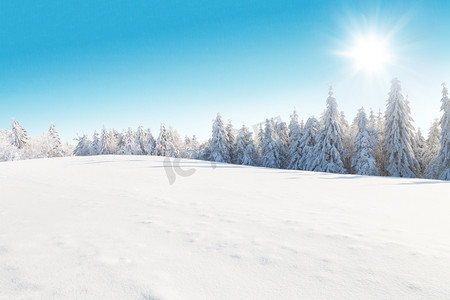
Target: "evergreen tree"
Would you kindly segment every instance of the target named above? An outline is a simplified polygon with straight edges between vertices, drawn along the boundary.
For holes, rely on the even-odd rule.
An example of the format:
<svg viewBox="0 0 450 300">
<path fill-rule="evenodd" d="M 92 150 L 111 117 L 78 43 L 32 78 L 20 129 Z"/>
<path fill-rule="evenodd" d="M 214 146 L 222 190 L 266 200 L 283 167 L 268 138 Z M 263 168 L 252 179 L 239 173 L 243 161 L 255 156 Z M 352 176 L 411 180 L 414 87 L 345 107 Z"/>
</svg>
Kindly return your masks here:
<svg viewBox="0 0 450 300">
<path fill-rule="evenodd" d="M 90 150 L 90 155 L 98 155 L 100 154 L 100 150 L 101 148 L 99 134 L 98 135 L 97 131 L 94 131 L 92 144 Z"/>
<path fill-rule="evenodd" d="M 146 136 L 146 141 L 145 150 L 148 156 L 149 155 L 155 155 L 156 145 L 156 141 L 152 134 L 151 130 L 149 129 L 147 129 Z"/>
<path fill-rule="evenodd" d="M 209 160 L 217 162 L 221 162 L 230 163 L 231 161 L 229 150 L 228 138 L 226 129 L 225 129 L 221 115 L 218 113 L 216 118 L 213 124 L 212 132 L 212 136 L 210 144 L 209 154 L 210 154 Z"/>
<path fill-rule="evenodd" d="M 247 165 L 252 166 L 256 165 L 256 160 L 257 156 L 255 146 L 254 148 L 254 143 L 250 132 L 250 141 L 249 141 L 244 153 L 243 162 L 242 160 L 242 165 Z"/>
<path fill-rule="evenodd" d="M 135 142 L 135 134 L 132 128 L 130 126 L 127 131 L 123 133 L 122 137 L 122 141 L 121 146 L 119 150 L 119 153 L 125 155 L 132 155 L 134 150 Z"/>
<path fill-rule="evenodd" d="M 194 136 L 193 134 L 192 138 L 190 138 L 186 137 L 186 144 L 185 153 L 184 157 L 187 158 L 194 159 L 198 159 L 199 157 L 199 152 L 200 146 L 198 141 L 195 134 Z"/>
<path fill-rule="evenodd" d="M 26 130 L 21 126 L 17 120 L 13 119 L 13 121 L 11 127 L 11 138 L 12 136 L 11 144 L 17 148 L 18 149 L 23 149 L 27 144 L 29 139 Z"/>
<path fill-rule="evenodd" d="M 383 114 L 380 109 L 379 111 L 376 118 L 376 124 L 375 129 L 378 133 L 383 134 L 384 134 L 385 128 L 385 119 Z"/>
<path fill-rule="evenodd" d="M 74 155 L 77 156 L 86 156 L 90 155 L 91 142 L 88 138 L 86 134 L 85 134 L 81 137 L 79 137 L 75 140 L 78 140 L 78 143 L 74 151 Z"/>
<path fill-rule="evenodd" d="M 432 179 L 437 178 L 438 174 L 437 174 L 439 169 L 438 166 L 438 162 L 436 158 L 438 157 L 441 145 L 440 143 L 441 137 L 441 131 L 439 119 L 435 119 L 430 128 L 429 134 L 426 143 L 426 149 L 423 160 L 423 165 L 424 163 L 426 169 L 425 172 L 426 177 Z"/>
<path fill-rule="evenodd" d="M 339 115 L 339 124 L 341 128 L 342 134 L 343 151 L 342 152 L 342 160 L 344 164 L 344 168 L 347 170 L 351 170 L 351 156 L 354 145 L 354 142 L 357 131 L 357 127 L 356 123 L 352 124 L 354 126 L 349 126 L 345 116 L 345 114 L 342 110 Z M 354 135 L 352 130 L 355 130 Z"/>
<path fill-rule="evenodd" d="M 377 119 L 374 112 L 372 108 L 371 107 L 370 112 L 368 123 L 368 127 L 371 128 L 377 129 L 376 128 Z"/>
<path fill-rule="evenodd" d="M 262 127 L 262 124 L 259 124 L 259 128 L 258 133 L 256 137 L 256 149 L 258 164 L 261 165 L 261 161 L 260 160 L 262 153 L 262 146 L 264 138 L 264 131 Z"/>
<path fill-rule="evenodd" d="M 450 100 L 448 96 L 448 91 L 445 85 L 446 84 L 442 84 L 443 87 L 441 103 L 441 110 L 443 114 L 440 121 L 441 129 L 441 139 L 440 141 L 441 145 L 439 153 L 437 159 L 436 167 L 436 171 L 437 179 L 444 180 L 450 180 Z"/>
<path fill-rule="evenodd" d="M 351 158 L 353 152 L 354 144 L 356 136 L 359 131 L 358 123 L 357 120 L 357 116 L 356 116 L 349 127 L 348 132 L 346 136 L 343 140 L 344 146 L 347 150 Z M 374 128 L 370 126 L 370 121 L 368 120 L 367 124 L 367 128 Z"/>
<path fill-rule="evenodd" d="M 262 147 L 261 164 L 263 167 L 276 168 L 281 168 L 281 163 L 280 146 L 277 142 L 274 137 L 273 126 L 270 120 L 266 118 L 266 123 L 265 127 L 264 138 L 262 142 Z"/>
<path fill-rule="evenodd" d="M 113 139 L 110 132 L 104 127 L 103 128 L 100 140 L 100 154 L 103 155 L 107 155 L 112 154 L 114 153 L 113 148 L 114 150 L 114 146 Z"/>
<path fill-rule="evenodd" d="M 61 141 L 53 123 L 51 123 L 50 126 L 48 134 L 48 157 L 63 157 L 64 155 L 64 151 L 62 150 L 62 146 Z"/>
<path fill-rule="evenodd" d="M 285 168 L 288 166 L 289 162 L 288 156 L 289 152 L 289 131 L 287 126 L 285 122 L 280 122 L 275 124 L 275 126 L 277 141 L 279 145 L 280 152 L 281 168 Z"/>
<path fill-rule="evenodd" d="M 287 158 L 288 158 L 288 162 L 287 167 L 288 169 L 299 170 L 300 168 L 301 152 L 300 142 L 302 137 L 302 133 L 298 121 L 298 116 L 295 110 L 291 116 L 291 120 L 289 126 L 289 138 L 288 142 L 289 146 Z"/>
<path fill-rule="evenodd" d="M 339 114 L 339 121 L 338 121 L 341 128 L 342 132 L 348 131 L 350 127 L 345 115 L 344 111 L 341 111 Z"/>
<path fill-rule="evenodd" d="M 167 130 L 167 132 L 168 138 L 174 149 L 174 151 L 172 155 L 170 156 L 175 157 L 179 157 L 182 149 L 183 147 L 183 142 L 178 132 L 171 126 L 169 126 Z"/>
<path fill-rule="evenodd" d="M 346 173 L 342 159 L 342 154 L 344 150 L 342 138 L 342 131 L 339 122 L 340 115 L 337 106 L 336 100 L 333 96 L 332 88 L 330 86 L 329 96 L 327 100 L 327 108 L 323 117 L 324 127 L 318 135 L 316 144 L 312 153 L 315 153 L 314 157 L 310 157 L 310 162 L 308 169 L 313 171 L 337 173 Z"/>
<path fill-rule="evenodd" d="M 139 126 L 136 132 L 135 137 L 133 148 L 133 154 L 136 155 L 143 155 L 147 154 L 146 148 L 146 144 L 147 140 L 146 135 L 142 126 Z"/>
<path fill-rule="evenodd" d="M 120 135 L 118 131 L 114 128 L 110 130 L 111 142 L 112 147 L 111 150 L 111 154 L 117 154 L 119 150 L 120 139 Z"/>
<path fill-rule="evenodd" d="M 419 168 L 417 174 L 418 176 L 422 177 L 424 173 L 426 166 L 424 163 L 424 160 L 426 152 L 426 142 L 421 132 L 420 127 L 416 133 L 415 132 L 413 143 L 413 151 L 416 158 L 418 162 Z"/>
<path fill-rule="evenodd" d="M 226 132 L 226 138 L 229 156 L 230 156 L 230 162 L 235 163 L 236 161 L 236 157 L 234 156 L 235 150 L 236 144 L 235 146 L 236 140 L 236 136 L 235 138 L 233 126 L 231 122 L 231 120 L 230 119 L 225 128 Z"/>
<path fill-rule="evenodd" d="M 252 134 L 244 124 L 240 130 L 239 130 L 236 142 L 235 153 L 235 163 L 243 165 L 254 165 L 255 161 L 255 157 L 256 151 L 253 142 Z"/>
<path fill-rule="evenodd" d="M 314 159 L 314 148 L 316 144 L 316 139 L 317 135 L 321 128 L 320 122 L 316 118 L 312 117 L 307 120 L 304 128 L 302 136 L 300 140 L 300 151 L 299 149 L 300 156 L 299 169 L 303 170 L 307 170 L 312 171 L 309 168 L 310 160 Z"/>
<path fill-rule="evenodd" d="M 171 139 L 168 132 L 163 124 L 161 124 L 160 130 L 160 134 L 157 140 L 155 151 L 156 155 L 161 156 L 173 157 L 177 157 L 175 148 L 171 141 Z"/>
<path fill-rule="evenodd" d="M 211 151 L 210 153 L 211 147 L 211 138 L 209 138 L 208 141 L 205 142 L 200 145 L 199 150 L 199 159 L 206 160 L 211 160 Z"/>
<path fill-rule="evenodd" d="M 190 153 L 190 158 L 194 159 L 198 159 L 200 154 L 199 148 L 200 150 L 200 145 L 196 136 L 197 135 L 193 135 L 191 141 L 190 145 L 190 149 L 191 155 Z"/>
<path fill-rule="evenodd" d="M 184 140 L 184 144 L 181 152 L 180 157 L 185 158 L 190 158 L 190 154 L 189 151 L 191 144 L 191 138 L 186 135 Z"/>
<path fill-rule="evenodd" d="M 248 128 L 244 125 L 243 125 L 241 129 L 239 131 L 236 140 L 236 146 L 234 155 L 236 164 L 242 164 L 243 159 L 247 144 L 246 138 L 247 139 Z"/>
<path fill-rule="evenodd" d="M 386 161 L 383 143 L 384 143 L 384 127 L 385 121 L 383 113 L 380 110 L 377 115 L 375 121 L 375 127 L 373 127 L 377 133 L 377 142 L 375 154 L 375 158 L 377 163 L 377 167 L 380 173 L 380 175 L 382 175 L 386 174 L 385 161 Z"/>
<path fill-rule="evenodd" d="M 188 148 L 190 146 L 191 142 L 191 138 L 187 136 L 185 136 L 185 144 L 184 142 L 185 148 Z"/>
<path fill-rule="evenodd" d="M 117 138 L 117 153 L 119 154 L 124 154 L 122 153 L 121 153 L 121 149 L 123 149 L 125 141 L 126 131 L 124 130 L 122 130 L 121 134 L 120 132 Z"/>
<path fill-rule="evenodd" d="M 365 175 L 379 175 L 379 172 L 376 166 L 376 162 L 374 156 L 376 148 L 376 138 L 377 134 L 374 128 L 367 128 L 368 121 L 363 107 L 358 111 L 357 120 L 358 132 L 356 135 L 354 146 L 354 155 L 351 160 L 352 164 L 352 167 L 356 174 Z"/>
<path fill-rule="evenodd" d="M 413 121 L 410 115 L 410 109 L 407 100 L 402 96 L 400 82 L 396 77 L 392 82 L 389 98 L 387 101 L 384 143 L 384 149 L 386 156 L 386 170 L 388 175 L 398 177 L 415 177 L 418 169 L 418 163 L 414 155 L 412 147 L 412 142 L 414 135 L 414 128 L 411 122 Z"/>
</svg>

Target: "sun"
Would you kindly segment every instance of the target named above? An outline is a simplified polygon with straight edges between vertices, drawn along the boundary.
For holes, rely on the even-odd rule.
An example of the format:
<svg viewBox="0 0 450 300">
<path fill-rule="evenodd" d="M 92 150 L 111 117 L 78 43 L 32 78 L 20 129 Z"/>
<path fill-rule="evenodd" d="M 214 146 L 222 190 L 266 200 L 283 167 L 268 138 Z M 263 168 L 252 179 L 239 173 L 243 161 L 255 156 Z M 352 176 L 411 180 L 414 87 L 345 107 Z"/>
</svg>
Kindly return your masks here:
<svg viewBox="0 0 450 300">
<path fill-rule="evenodd" d="M 354 45 L 348 53 L 348 55 L 354 60 L 355 66 L 357 70 L 364 70 L 371 73 L 376 73 L 382 71 L 386 65 L 390 62 L 391 56 L 389 53 L 388 46 L 386 40 L 381 39 L 375 36 L 367 36 L 365 37 L 358 37 L 355 41 Z"/>
</svg>

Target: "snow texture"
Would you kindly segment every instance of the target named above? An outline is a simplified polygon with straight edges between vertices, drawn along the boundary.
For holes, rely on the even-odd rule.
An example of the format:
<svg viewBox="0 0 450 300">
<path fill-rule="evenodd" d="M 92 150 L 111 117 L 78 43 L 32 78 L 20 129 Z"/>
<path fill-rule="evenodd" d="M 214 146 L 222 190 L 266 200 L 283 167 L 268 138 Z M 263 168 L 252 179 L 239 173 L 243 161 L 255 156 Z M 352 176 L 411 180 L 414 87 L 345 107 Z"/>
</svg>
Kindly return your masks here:
<svg viewBox="0 0 450 300">
<path fill-rule="evenodd" d="M 146 156 L 92 156 L 4 162 L 0 166 L 0 299 L 450 299 L 450 265 L 449 182 L 419 179 L 372 177 L 250 167 L 217 163 L 213 169 L 210 161 L 182 160 L 178 166 L 183 170 L 196 169 L 195 173 L 188 177 L 179 176 L 173 186 L 168 183 L 164 161 L 170 158 Z"/>
</svg>

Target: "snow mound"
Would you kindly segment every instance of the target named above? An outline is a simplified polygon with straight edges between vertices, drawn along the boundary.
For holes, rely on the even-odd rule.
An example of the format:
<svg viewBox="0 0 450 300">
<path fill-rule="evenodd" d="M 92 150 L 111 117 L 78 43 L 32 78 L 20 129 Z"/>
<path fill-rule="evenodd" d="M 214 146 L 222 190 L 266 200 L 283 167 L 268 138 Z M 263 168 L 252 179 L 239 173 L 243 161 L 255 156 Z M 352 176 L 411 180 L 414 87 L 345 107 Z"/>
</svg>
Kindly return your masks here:
<svg viewBox="0 0 450 300">
<path fill-rule="evenodd" d="M 302 299 L 450 299 L 450 214 L 449 183 L 438 181 L 316 173 L 248 167 L 192 160 L 168 161 L 162 157 L 132 156 L 98 156 L 32 160 L 0 163 L 0 299 Z"/>
</svg>

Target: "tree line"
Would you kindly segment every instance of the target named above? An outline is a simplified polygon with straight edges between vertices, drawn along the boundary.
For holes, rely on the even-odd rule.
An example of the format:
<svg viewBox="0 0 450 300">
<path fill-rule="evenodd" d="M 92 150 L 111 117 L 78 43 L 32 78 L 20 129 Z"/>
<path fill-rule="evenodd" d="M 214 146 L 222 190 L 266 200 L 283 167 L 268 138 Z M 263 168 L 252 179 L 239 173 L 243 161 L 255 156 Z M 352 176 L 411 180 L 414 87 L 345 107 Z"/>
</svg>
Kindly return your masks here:
<svg viewBox="0 0 450 300">
<path fill-rule="evenodd" d="M 368 115 L 363 108 L 359 109 L 356 117 L 350 125 L 343 114 L 339 109 L 331 87 L 326 102 L 326 108 L 320 118 L 310 117 L 306 122 L 300 121 L 296 110 L 292 114 L 289 124 L 271 119 L 267 119 L 264 126 L 260 126 L 258 132 L 252 133 L 244 124 L 236 133 L 231 122 L 225 123 L 219 113 L 213 123 L 211 136 L 207 142 L 199 143 L 195 135 L 182 141 L 176 131 L 161 124 L 159 136 L 155 138 L 149 129 L 145 130 L 140 126 L 135 133 L 131 128 L 121 133 L 103 128 L 100 136 L 95 132 L 92 141 L 85 135 L 81 137 L 75 150 L 75 155 L 127 154 L 142 155 L 153 155 L 199 159 L 218 162 L 276 168 L 348 174 L 375 175 L 402 177 L 420 177 L 450 180 L 450 103 L 447 89 L 443 83 L 441 105 L 442 117 L 432 123 L 426 140 L 420 130 L 414 130 L 408 99 L 403 95 L 400 81 L 396 78 L 392 80 L 385 113 L 376 114 L 371 110 Z"/>
<path fill-rule="evenodd" d="M 364 108 L 359 109 L 353 121 L 350 125 L 343 112 L 339 111 L 331 86 L 326 101 L 326 108 L 319 118 L 311 117 L 301 122 L 296 111 L 292 113 L 289 124 L 271 119 L 266 120 L 264 126 L 260 125 L 257 133 L 252 133 L 245 124 L 236 132 L 231 122 L 225 123 L 219 112 L 213 123 L 211 136 L 207 141 L 199 142 L 195 135 L 182 140 L 177 131 L 162 124 L 160 128 L 158 137 L 154 137 L 150 129 L 145 129 L 140 125 L 135 132 L 132 128 L 119 132 L 114 129 L 103 128 L 100 133 L 94 132 L 92 139 L 85 135 L 76 138 L 77 144 L 73 152 L 76 156 L 121 154 L 125 155 L 151 155 L 197 159 L 235 164 L 287 169 L 349 174 L 424 178 L 450 180 L 450 102 L 445 84 L 442 85 L 441 118 L 433 121 L 426 140 L 420 130 L 414 130 L 408 98 L 403 95 L 400 81 L 396 78 L 391 81 L 391 85 L 385 113 L 375 114 L 372 110 L 367 114 Z M 11 141 L 9 150 L 0 155 L 4 160 L 19 159 L 21 151 L 16 151 L 27 147 L 28 138 L 24 129 L 14 120 L 8 135 Z M 41 156 L 51 157 L 69 155 L 62 147 L 54 126 L 52 124 L 46 138 L 46 150 L 41 152 Z"/>
<path fill-rule="evenodd" d="M 40 136 L 34 137 L 29 137 L 27 132 L 25 129 L 17 120 L 13 119 L 11 126 L 11 130 L 0 130 L 0 161 L 6 161 L 52 157 L 60 157 L 72 155 L 74 147 L 66 143 L 62 143 L 53 123 L 51 123 L 47 132 Z"/>
</svg>

